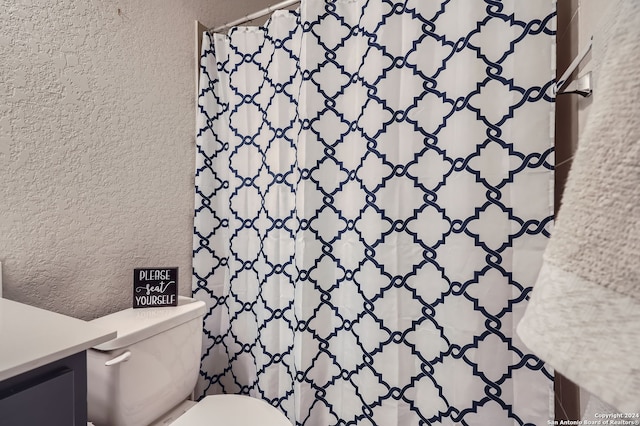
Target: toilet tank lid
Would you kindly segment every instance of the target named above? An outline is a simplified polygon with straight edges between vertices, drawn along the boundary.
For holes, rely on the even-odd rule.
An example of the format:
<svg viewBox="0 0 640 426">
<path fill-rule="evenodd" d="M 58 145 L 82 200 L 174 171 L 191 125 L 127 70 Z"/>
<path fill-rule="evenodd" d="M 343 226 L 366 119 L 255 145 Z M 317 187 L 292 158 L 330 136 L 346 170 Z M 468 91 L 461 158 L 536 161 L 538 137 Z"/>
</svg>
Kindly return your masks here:
<svg viewBox="0 0 640 426">
<path fill-rule="evenodd" d="M 178 301 L 178 306 L 151 308 L 130 308 L 93 320 L 89 322 L 106 330 L 117 330 L 117 338 L 93 347 L 93 349 L 104 351 L 116 350 L 126 347 L 162 332 L 199 317 L 203 317 L 205 312 L 205 303 L 191 298 L 179 296 Z"/>
</svg>

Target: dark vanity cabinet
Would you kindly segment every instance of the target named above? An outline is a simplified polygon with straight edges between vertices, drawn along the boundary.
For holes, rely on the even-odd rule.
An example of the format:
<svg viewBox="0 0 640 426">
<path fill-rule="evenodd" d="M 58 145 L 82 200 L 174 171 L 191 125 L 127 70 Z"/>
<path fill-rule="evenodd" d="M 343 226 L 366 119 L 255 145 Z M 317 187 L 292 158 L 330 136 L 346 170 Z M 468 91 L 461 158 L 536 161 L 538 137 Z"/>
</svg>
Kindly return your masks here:
<svg viewBox="0 0 640 426">
<path fill-rule="evenodd" d="M 6 299 L 0 298 L 0 426 L 87 426 L 87 369 L 86 352 L 89 348 L 116 338 L 116 332 L 99 328 L 88 322 Z"/>
<path fill-rule="evenodd" d="M 0 426 L 87 426 L 87 400 L 86 351 L 78 353 L 7 379 L 0 383 Z"/>
</svg>

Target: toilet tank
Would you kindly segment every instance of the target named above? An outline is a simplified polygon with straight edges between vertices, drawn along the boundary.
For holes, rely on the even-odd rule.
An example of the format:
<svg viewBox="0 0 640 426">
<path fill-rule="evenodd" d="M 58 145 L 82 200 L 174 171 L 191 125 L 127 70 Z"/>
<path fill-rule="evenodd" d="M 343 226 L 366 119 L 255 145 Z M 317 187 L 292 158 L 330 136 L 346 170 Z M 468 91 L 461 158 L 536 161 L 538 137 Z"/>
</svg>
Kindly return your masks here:
<svg viewBox="0 0 640 426">
<path fill-rule="evenodd" d="M 88 391 L 88 418 L 97 426 L 143 426 L 149 424 L 187 399 L 194 389 L 198 377 L 202 342 L 202 320 L 205 310 L 204 302 L 179 296 L 178 306 L 172 307 L 128 309 L 94 320 L 90 322 L 107 330 L 117 330 L 117 338 L 87 350 Z"/>
</svg>

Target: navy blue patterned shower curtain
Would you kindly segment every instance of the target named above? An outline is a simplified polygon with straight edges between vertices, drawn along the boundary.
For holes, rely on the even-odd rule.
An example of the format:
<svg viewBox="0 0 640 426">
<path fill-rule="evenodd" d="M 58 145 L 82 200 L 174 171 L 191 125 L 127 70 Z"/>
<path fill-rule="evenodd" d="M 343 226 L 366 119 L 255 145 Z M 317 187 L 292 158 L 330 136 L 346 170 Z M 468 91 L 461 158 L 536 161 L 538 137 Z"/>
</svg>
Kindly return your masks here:
<svg viewBox="0 0 640 426">
<path fill-rule="evenodd" d="M 303 0 L 298 11 L 277 11 L 263 28 L 233 28 L 228 35 L 205 33 L 202 51 L 197 146 L 193 293 L 208 304 L 198 394 L 237 393 L 264 399 L 283 411 L 296 426 L 353 425 L 405 426 L 422 424 L 471 425 L 541 425 L 551 418 L 552 372 L 526 349 L 515 333 L 540 266 L 552 219 L 553 142 L 551 134 L 555 1 Z"/>
</svg>

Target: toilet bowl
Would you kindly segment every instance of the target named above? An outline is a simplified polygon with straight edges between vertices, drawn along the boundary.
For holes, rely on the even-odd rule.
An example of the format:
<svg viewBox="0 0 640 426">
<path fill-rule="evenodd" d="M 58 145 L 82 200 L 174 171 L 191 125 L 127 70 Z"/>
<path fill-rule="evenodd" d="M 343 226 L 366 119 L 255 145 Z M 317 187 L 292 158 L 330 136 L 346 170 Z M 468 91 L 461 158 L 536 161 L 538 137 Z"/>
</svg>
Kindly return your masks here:
<svg viewBox="0 0 640 426">
<path fill-rule="evenodd" d="M 215 395 L 206 397 L 174 422 L 170 426 L 210 426 L 214 425 L 229 426 L 291 426 L 291 424 L 283 414 L 265 401 L 242 395 Z"/>
<path fill-rule="evenodd" d="M 87 352 L 88 393 L 88 420 L 96 426 L 163 426 L 167 425 L 186 426 L 214 425 L 229 426 L 292 426 L 286 416 L 266 402 L 252 397 L 236 395 L 220 395 L 208 396 L 197 403 L 189 400 L 193 392 L 199 372 L 202 340 L 202 321 L 205 310 L 204 302 L 180 296 L 178 306 L 171 307 L 135 309 L 130 308 L 92 321 L 95 325 L 111 330 L 117 330 L 117 338 L 96 346 Z"/>
</svg>

